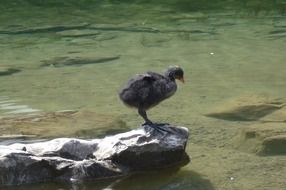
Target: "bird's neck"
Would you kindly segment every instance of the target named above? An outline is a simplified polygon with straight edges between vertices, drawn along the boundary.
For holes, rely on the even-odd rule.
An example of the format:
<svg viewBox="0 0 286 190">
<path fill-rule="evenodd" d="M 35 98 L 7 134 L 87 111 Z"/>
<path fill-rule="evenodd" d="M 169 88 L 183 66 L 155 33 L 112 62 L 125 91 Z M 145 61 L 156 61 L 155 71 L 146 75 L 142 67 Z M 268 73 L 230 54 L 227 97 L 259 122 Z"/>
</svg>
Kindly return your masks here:
<svg viewBox="0 0 286 190">
<path fill-rule="evenodd" d="M 169 71 L 166 71 L 164 75 L 166 75 L 164 76 L 172 81 L 175 81 L 175 77 L 173 72 L 168 70 Z"/>
</svg>

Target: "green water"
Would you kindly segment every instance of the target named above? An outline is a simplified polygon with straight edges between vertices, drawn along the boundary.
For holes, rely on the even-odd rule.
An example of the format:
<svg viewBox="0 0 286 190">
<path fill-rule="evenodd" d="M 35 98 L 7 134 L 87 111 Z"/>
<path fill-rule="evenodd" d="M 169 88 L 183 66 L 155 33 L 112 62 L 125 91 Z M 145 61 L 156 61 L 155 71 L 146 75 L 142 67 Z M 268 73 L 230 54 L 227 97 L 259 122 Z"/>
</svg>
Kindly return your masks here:
<svg viewBox="0 0 286 190">
<path fill-rule="evenodd" d="M 92 130 L 92 135 L 99 136 L 99 128 L 117 128 L 120 121 L 124 129 L 135 128 L 142 123 L 142 119 L 137 115 L 136 111 L 125 107 L 118 99 L 117 93 L 127 80 L 135 74 L 149 70 L 161 72 L 170 65 L 179 65 L 184 68 L 186 84 L 180 84 L 177 93 L 171 98 L 148 112 L 151 119 L 189 127 L 191 134 L 187 150 L 193 161 L 179 171 L 143 174 L 112 181 L 89 181 L 78 184 L 46 183 L 5 188 L 3 189 L 41 189 L 45 190 L 60 189 L 155 189 L 203 190 L 222 189 L 285 189 L 286 156 L 262 157 L 236 149 L 231 140 L 250 123 L 222 121 L 203 116 L 229 99 L 247 96 L 262 96 L 273 98 L 285 98 L 286 60 L 286 6 L 284 1 L 213 1 L 173 0 L 168 2 L 147 0 L 136 1 L 128 0 L 95 1 L 90 0 L 72 1 L 12 1 L 5 0 L 0 6 L 0 113 L 1 117 L 13 116 L 20 117 L 24 115 L 69 110 L 86 111 L 90 114 L 78 117 L 78 123 L 73 125 L 65 124 L 51 129 L 35 125 L 24 131 L 25 126 L 15 127 L 0 125 L 0 135 L 24 134 L 40 136 L 38 138 L 65 136 L 67 131 L 75 131 L 67 135 L 91 138 L 81 130 Z M 55 65 L 56 60 L 68 60 L 78 58 L 82 64 L 70 65 Z M 113 57 L 120 58 L 102 63 L 85 64 L 84 60 Z M 21 70 L 10 75 L 1 74 L 9 68 Z M 107 117 L 111 124 L 105 125 Z"/>
</svg>

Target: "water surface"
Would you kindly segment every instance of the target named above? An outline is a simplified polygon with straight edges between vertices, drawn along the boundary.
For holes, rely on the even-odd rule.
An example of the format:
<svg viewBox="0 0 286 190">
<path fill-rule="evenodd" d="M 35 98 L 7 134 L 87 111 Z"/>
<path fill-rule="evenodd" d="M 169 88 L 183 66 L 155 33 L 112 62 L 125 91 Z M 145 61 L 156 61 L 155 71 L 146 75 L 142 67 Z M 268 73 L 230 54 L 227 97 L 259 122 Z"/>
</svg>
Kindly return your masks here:
<svg viewBox="0 0 286 190">
<path fill-rule="evenodd" d="M 39 139 L 63 136 L 74 136 L 84 138 L 98 137 L 138 127 L 142 122 L 136 111 L 125 107 L 118 99 L 117 92 L 127 80 L 135 74 L 149 70 L 161 72 L 170 65 L 179 65 L 184 68 L 186 85 L 179 84 L 178 92 L 171 98 L 148 112 L 151 119 L 189 127 L 191 134 L 187 151 L 192 158 L 192 163 L 175 173 L 161 173 L 136 175 L 115 181 L 94 182 L 90 181 L 76 184 L 46 183 L 8 188 L 4 189 L 87 189 L 197 189 L 207 190 L 218 189 L 285 189 L 286 156 L 263 157 L 235 149 L 232 140 L 244 127 L 254 123 L 232 122 L 205 117 L 204 115 L 227 100 L 238 97 L 269 97 L 275 99 L 283 99 L 286 93 L 286 71 L 285 67 L 286 31 L 285 3 L 262 1 L 237 2 L 216 1 L 212 2 L 204 1 L 200 3 L 193 1 L 171 1 L 167 3 L 156 1 L 123 1 L 61 1 L 27 1 L 6 2 L 1 5 L 0 28 L 0 49 L 1 53 L 0 68 L 0 118 L 12 117 L 0 127 L 0 135 L 23 135 L 23 139 L 30 139 L 29 135 L 34 135 L 32 139 Z M 21 120 L 28 115 L 51 114 L 59 111 L 64 112 L 75 111 L 77 115 L 50 115 L 41 123 Z M 7 73 L 9 69 L 15 69 L 18 71 Z"/>
</svg>

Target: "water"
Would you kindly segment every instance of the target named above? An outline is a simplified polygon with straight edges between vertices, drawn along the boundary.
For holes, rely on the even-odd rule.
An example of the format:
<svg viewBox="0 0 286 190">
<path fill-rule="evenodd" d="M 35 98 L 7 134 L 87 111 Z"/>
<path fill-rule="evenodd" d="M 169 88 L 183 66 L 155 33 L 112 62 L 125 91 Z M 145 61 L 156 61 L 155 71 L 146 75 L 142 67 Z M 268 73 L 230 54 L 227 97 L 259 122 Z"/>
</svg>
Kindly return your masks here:
<svg viewBox="0 0 286 190">
<path fill-rule="evenodd" d="M 95 182 L 89 181 L 76 184 L 46 183 L 8 188 L 4 189 L 123 189 L 202 189 L 206 190 L 219 189 L 285 189 L 286 155 L 268 156 L 264 157 L 240 148 L 235 140 L 243 130 L 252 125 L 259 125 L 259 122 L 233 122 L 209 118 L 204 116 L 229 100 L 243 97 L 252 101 L 260 102 L 265 99 L 285 101 L 286 89 L 285 85 L 286 73 L 285 65 L 286 31 L 285 3 L 278 1 L 192 1 L 181 0 L 165 1 L 89 1 L 27 1 L 3 1 L 0 6 L 1 11 L 0 22 L 0 49 L 1 53 L 0 68 L 0 114 L 1 118 L 0 135 L 22 135 L 24 140 L 39 139 L 63 136 L 73 136 L 86 138 L 99 137 L 137 127 L 142 121 L 134 111 L 124 107 L 117 97 L 117 92 L 124 83 L 135 74 L 149 70 L 161 72 L 170 65 L 179 65 L 184 68 L 186 85 L 179 84 L 178 92 L 171 98 L 148 112 L 151 119 L 185 126 L 192 130 L 187 152 L 193 158 L 192 163 L 175 173 L 164 172 L 153 174 L 143 174 L 117 180 Z M 285 113 L 270 118 L 285 120 Z"/>
</svg>

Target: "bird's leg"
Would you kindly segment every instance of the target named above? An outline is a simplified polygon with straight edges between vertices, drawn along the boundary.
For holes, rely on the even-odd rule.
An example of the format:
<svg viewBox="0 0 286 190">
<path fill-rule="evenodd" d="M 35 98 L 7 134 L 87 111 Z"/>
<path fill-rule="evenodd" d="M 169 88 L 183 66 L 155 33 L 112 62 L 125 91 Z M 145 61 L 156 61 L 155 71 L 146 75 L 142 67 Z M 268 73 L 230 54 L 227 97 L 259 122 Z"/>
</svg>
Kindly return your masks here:
<svg viewBox="0 0 286 190">
<path fill-rule="evenodd" d="M 154 123 L 148 119 L 146 112 L 142 107 L 139 107 L 138 110 L 139 115 L 142 116 L 145 122 L 143 125 L 151 125 Z"/>
<path fill-rule="evenodd" d="M 163 124 L 155 124 L 150 120 L 148 119 L 145 109 L 144 109 L 141 107 L 139 107 L 138 110 L 139 115 L 141 115 L 145 121 L 145 123 L 141 125 L 144 125 L 142 126 L 147 125 L 155 129 L 159 132 L 163 134 L 164 134 L 164 132 L 170 133 L 171 131 L 162 127 L 165 124 L 161 123 Z"/>
<path fill-rule="evenodd" d="M 160 125 L 155 124 L 150 120 L 148 119 L 145 109 L 144 109 L 141 107 L 139 107 L 138 110 L 139 115 L 141 115 L 145 121 L 144 125 L 143 123 L 142 126 L 147 125 L 150 127 L 151 127 L 156 130 L 162 134 L 164 134 L 164 132 L 165 132 L 169 133 L 170 131 L 160 126 L 162 125 L 158 124 Z"/>
</svg>

